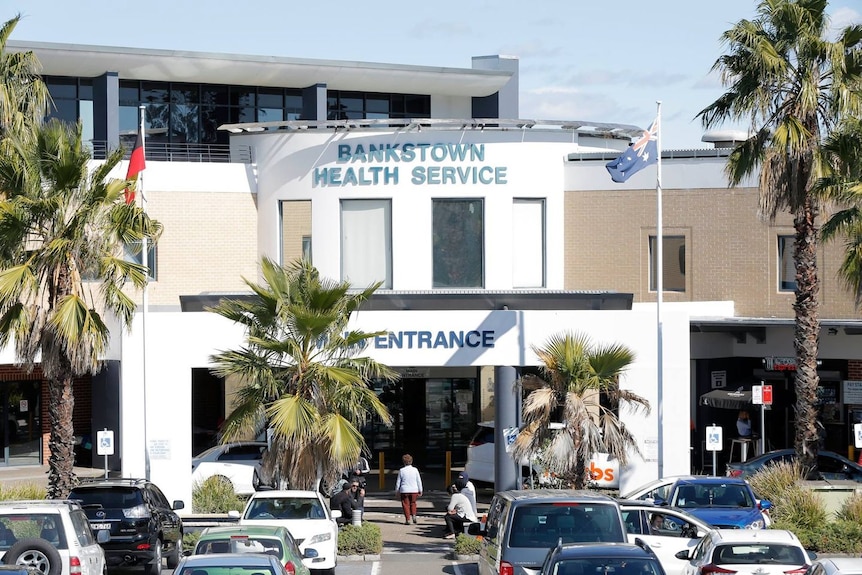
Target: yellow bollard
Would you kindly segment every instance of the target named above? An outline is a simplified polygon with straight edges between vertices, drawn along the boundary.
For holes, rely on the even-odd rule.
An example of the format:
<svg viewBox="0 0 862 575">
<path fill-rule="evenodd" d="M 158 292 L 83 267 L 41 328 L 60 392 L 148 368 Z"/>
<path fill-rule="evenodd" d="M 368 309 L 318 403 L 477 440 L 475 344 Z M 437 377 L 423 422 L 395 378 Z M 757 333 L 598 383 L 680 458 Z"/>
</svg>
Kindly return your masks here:
<svg viewBox="0 0 862 575">
<path fill-rule="evenodd" d="M 379 490 L 383 491 L 385 487 L 385 472 L 386 474 L 385 465 L 385 456 L 383 451 L 380 451 L 378 457 L 378 462 Z"/>
</svg>

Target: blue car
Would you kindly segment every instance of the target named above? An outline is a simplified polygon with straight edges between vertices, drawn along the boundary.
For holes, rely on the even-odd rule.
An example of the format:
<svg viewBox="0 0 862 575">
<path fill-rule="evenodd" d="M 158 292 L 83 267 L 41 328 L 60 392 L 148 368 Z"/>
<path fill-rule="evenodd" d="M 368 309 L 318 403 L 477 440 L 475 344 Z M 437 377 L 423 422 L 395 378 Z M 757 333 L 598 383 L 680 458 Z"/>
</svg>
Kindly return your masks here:
<svg viewBox="0 0 862 575">
<path fill-rule="evenodd" d="M 656 503 L 680 508 L 719 529 L 761 529 L 769 526 L 768 511 L 772 504 L 765 500 L 758 500 L 750 486 L 745 480 L 725 477 L 701 477 L 677 480 L 671 487 L 666 500 L 657 500 Z"/>
</svg>

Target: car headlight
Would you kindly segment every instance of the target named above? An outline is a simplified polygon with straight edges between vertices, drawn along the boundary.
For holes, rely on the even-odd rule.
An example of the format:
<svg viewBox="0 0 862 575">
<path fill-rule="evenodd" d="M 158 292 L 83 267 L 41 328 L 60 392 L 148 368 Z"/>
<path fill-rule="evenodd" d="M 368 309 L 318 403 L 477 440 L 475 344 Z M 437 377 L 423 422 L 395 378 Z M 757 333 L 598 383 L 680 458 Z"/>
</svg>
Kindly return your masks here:
<svg viewBox="0 0 862 575">
<path fill-rule="evenodd" d="M 744 527 L 747 529 L 763 529 L 764 527 L 764 522 L 762 519 L 758 519 L 749 524 Z"/>
<path fill-rule="evenodd" d="M 307 540 L 307 544 L 310 545 L 323 542 L 328 541 L 332 539 L 332 534 L 327 532 L 328 533 L 320 533 L 313 536 Z"/>
</svg>

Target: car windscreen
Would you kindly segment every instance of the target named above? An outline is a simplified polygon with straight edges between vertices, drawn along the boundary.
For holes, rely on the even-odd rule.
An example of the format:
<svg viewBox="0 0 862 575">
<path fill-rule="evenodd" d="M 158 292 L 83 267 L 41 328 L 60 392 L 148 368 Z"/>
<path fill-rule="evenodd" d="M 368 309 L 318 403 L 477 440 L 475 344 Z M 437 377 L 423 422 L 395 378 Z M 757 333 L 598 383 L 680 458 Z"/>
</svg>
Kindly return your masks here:
<svg viewBox="0 0 862 575">
<path fill-rule="evenodd" d="M 254 499 L 245 513 L 245 519 L 323 519 L 327 517 L 319 500 L 305 497 L 269 497 Z"/>
<path fill-rule="evenodd" d="M 273 570 L 271 565 L 264 566 L 262 565 L 232 565 L 228 566 L 210 566 L 206 567 L 188 566 L 174 573 L 177 575 L 276 575 Z"/>
<path fill-rule="evenodd" d="M 143 502 L 140 490 L 133 488 L 116 487 L 106 488 L 95 488 L 80 487 L 72 490 L 68 499 L 76 500 L 80 500 L 83 506 L 87 508 L 101 507 L 107 509 L 128 509 L 143 504 Z"/>
<path fill-rule="evenodd" d="M 236 537 L 226 536 L 218 538 L 208 538 L 200 540 L 195 549 L 195 554 L 232 553 L 245 553 L 243 552 L 269 554 L 280 558 L 283 554 L 283 546 L 279 539 L 250 536 Z"/>
<path fill-rule="evenodd" d="M 564 559 L 557 562 L 551 571 L 551 575 L 660 575 L 664 575 L 657 561 L 649 559 L 627 558 L 578 558 L 569 560 Z"/>
<path fill-rule="evenodd" d="M 722 564 L 765 564 L 802 565 L 806 563 L 802 547 L 776 543 L 752 544 L 748 543 L 721 545 L 715 548 L 713 563 Z"/>
<path fill-rule="evenodd" d="M 561 537 L 564 543 L 577 542 L 625 542 L 626 538 L 622 526 L 619 511 L 615 505 L 587 504 L 569 502 L 541 503 L 517 506 L 513 515 L 509 541 L 509 547 L 553 547 Z"/>
<path fill-rule="evenodd" d="M 749 508 L 754 507 L 756 503 L 750 491 L 746 485 L 738 484 L 680 484 L 676 492 L 674 505 L 682 508 L 705 507 L 720 507 Z"/>
</svg>

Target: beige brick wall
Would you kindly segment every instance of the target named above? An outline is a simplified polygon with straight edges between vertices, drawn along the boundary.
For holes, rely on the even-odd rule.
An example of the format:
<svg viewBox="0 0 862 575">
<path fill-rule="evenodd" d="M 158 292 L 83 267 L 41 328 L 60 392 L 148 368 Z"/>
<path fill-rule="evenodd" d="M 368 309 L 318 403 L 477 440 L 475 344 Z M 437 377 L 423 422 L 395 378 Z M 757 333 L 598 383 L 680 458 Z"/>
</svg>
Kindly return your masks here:
<svg viewBox="0 0 862 575">
<path fill-rule="evenodd" d="M 735 301 L 737 316 L 793 318 L 793 293 L 778 292 L 777 236 L 793 235 L 792 218 L 787 214 L 780 214 L 774 223 L 764 223 L 757 217 L 757 189 L 712 189 L 662 190 L 664 235 L 684 235 L 686 239 L 686 293 L 665 292 L 663 301 Z M 569 192 L 565 193 L 565 290 L 611 290 L 633 294 L 636 302 L 655 302 L 655 292 L 649 291 L 649 237 L 656 234 L 656 191 L 650 190 Z M 837 271 L 842 255 L 841 241 L 820 246 L 818 255 L 821 281 L 821 318 L 858 318 L 852 298 L 837 279 Z"/>
<path fill-rule="evenodd" d="M 282 265 L 287 265 L 291 262 L 302 258 L 302 240 L 304 236 L 312 236 L 312 202 L 308 200 L 282 201 L 282 238 L 283 244 L 282 248 L 283 260 Z"/>
</svg>

